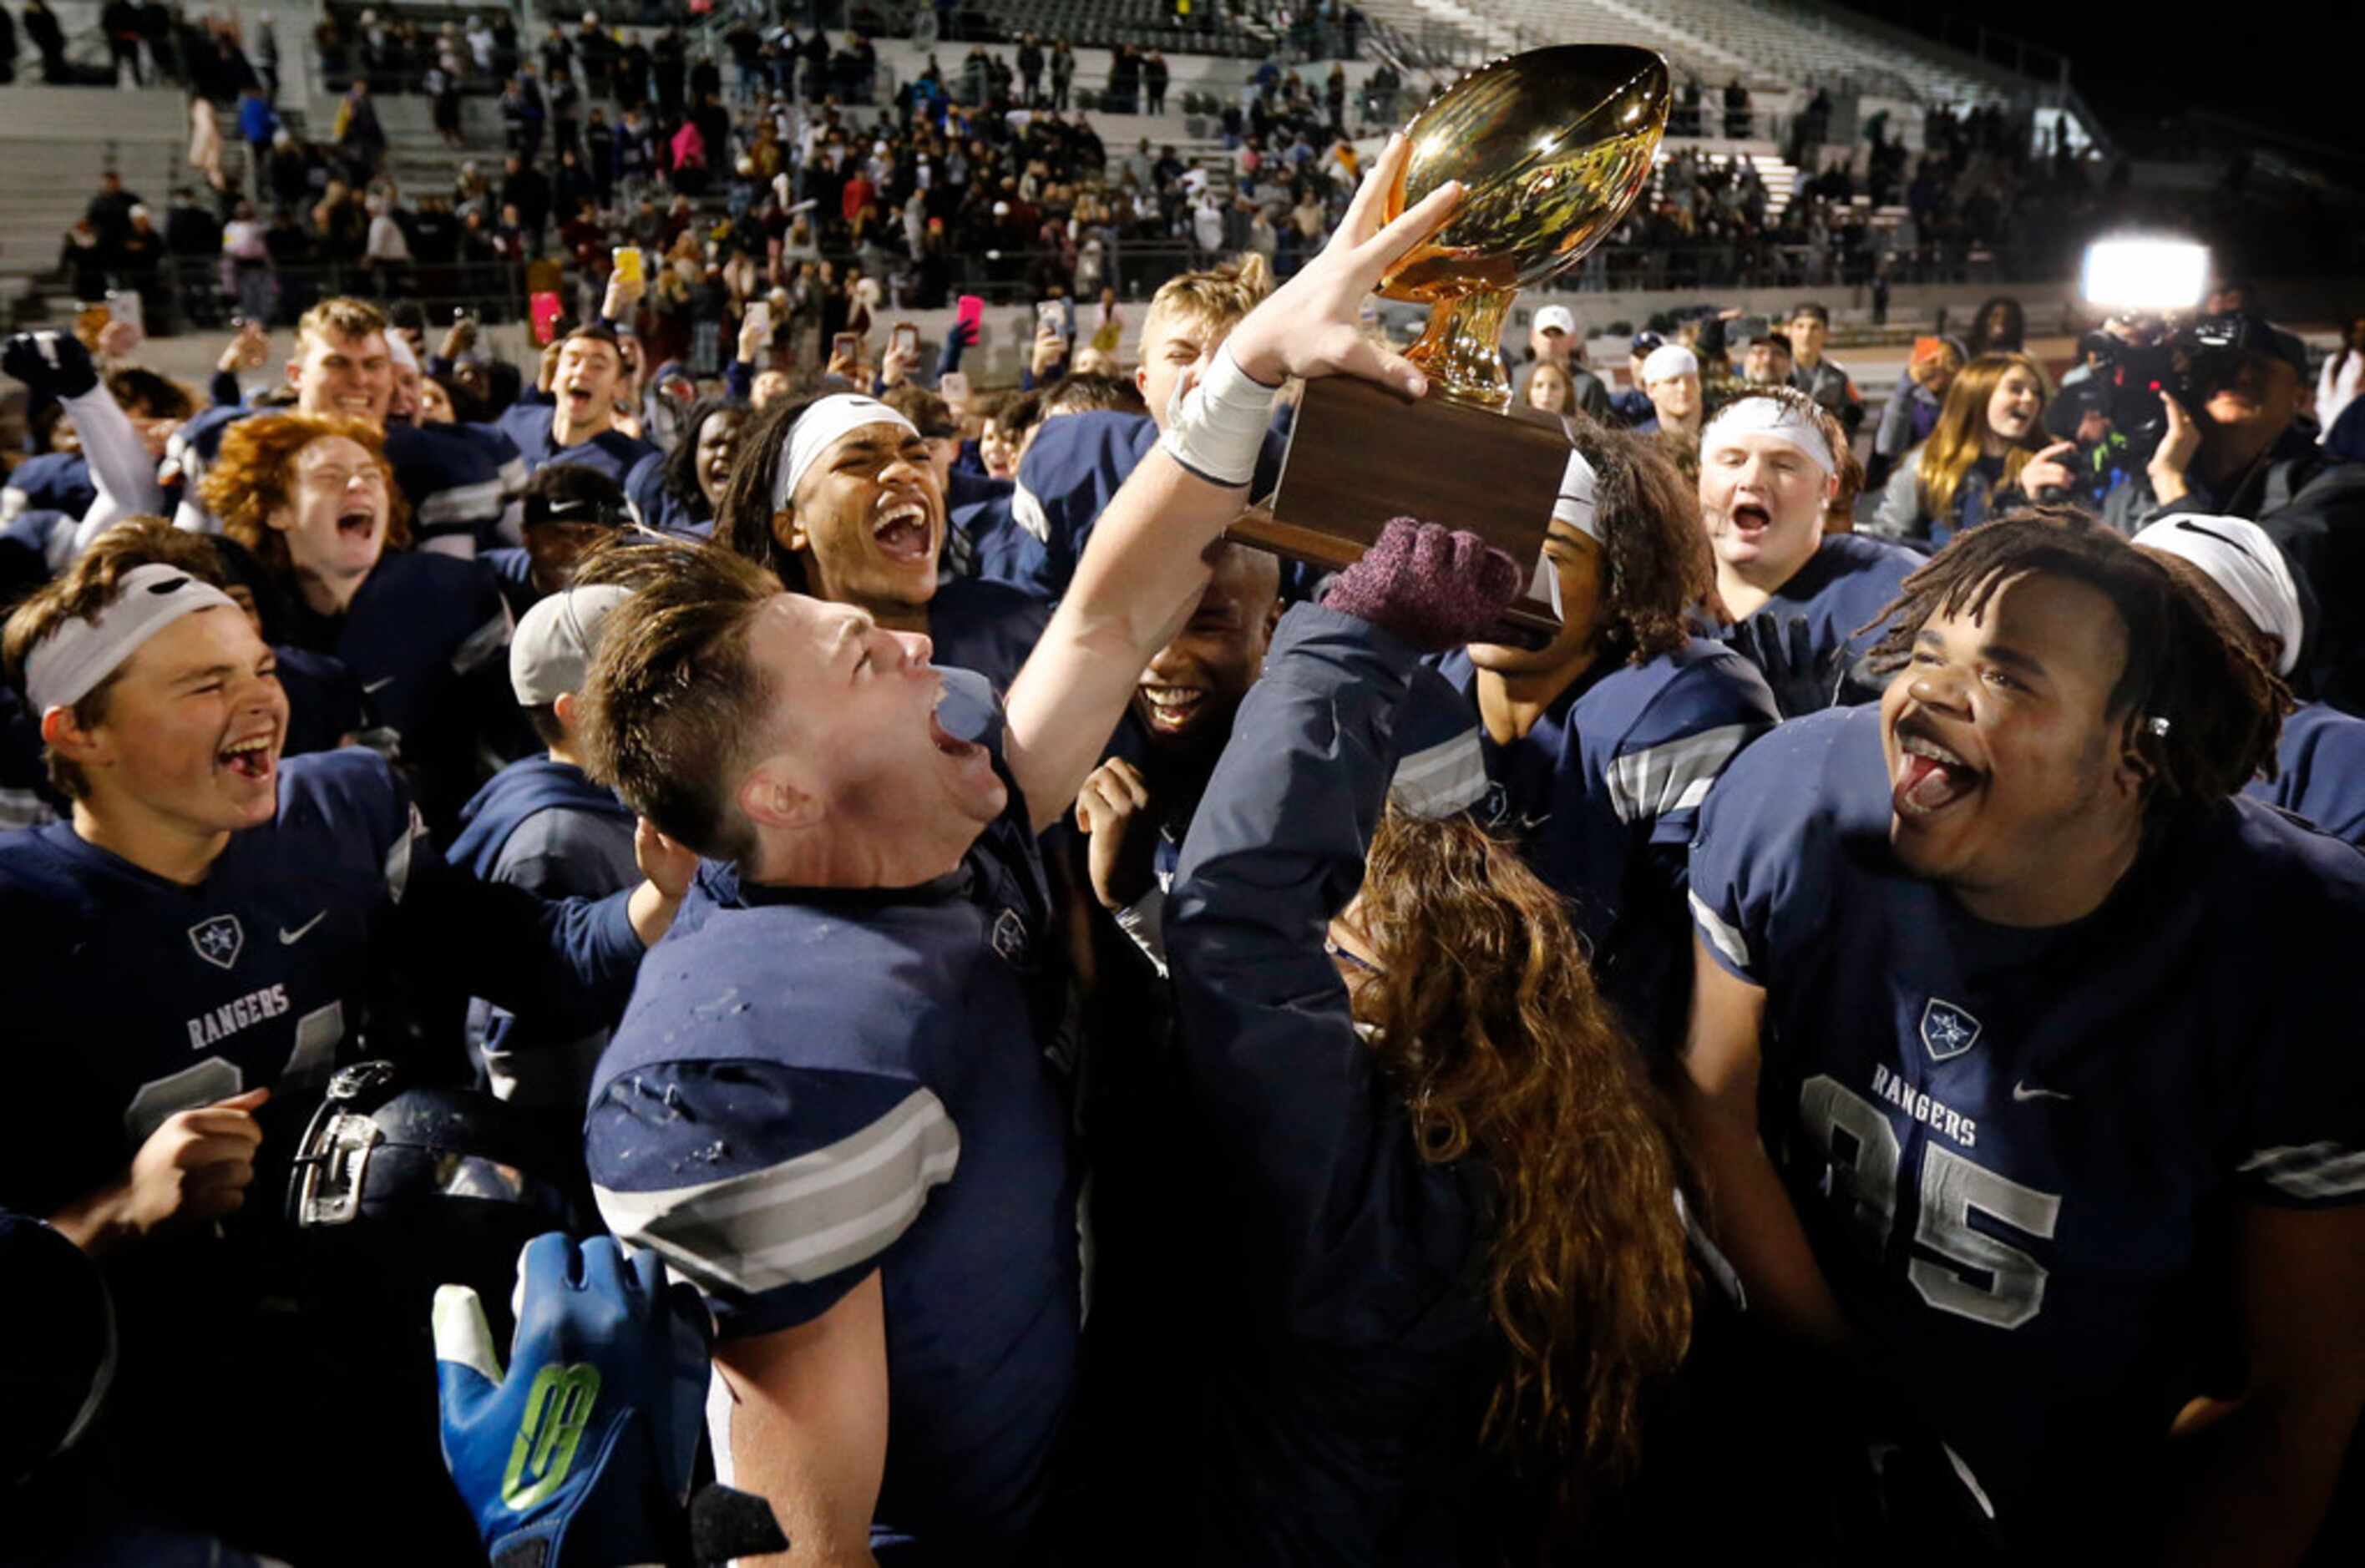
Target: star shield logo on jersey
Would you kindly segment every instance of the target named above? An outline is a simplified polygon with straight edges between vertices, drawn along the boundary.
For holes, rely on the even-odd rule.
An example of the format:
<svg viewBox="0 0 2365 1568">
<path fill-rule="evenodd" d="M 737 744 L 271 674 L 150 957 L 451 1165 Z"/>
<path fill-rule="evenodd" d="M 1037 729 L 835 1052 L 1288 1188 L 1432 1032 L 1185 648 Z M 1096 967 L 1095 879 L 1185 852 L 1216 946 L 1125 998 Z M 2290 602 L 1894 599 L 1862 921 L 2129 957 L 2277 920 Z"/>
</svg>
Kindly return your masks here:
<svg viewBox="0 0 2365 1568">
<path fill-rule="evenodd" d="M 1921 1037 L 1933 1060 L 1944 1062 L 1965 1053 L 1976 1044 L 1983 1028 L 1980 1022 L 1956 1004 L 1933 997 L 1926 1003 L 1920 1025 Z"/>
<path fill-rule="evenodd" d="M 218 915 L 189 928 L 188 935 L 196 952 L 204 960 L 226 970 L 234 967 L 243 945 L 242 929 L 235 915 Z"/>
<path fill-rule="evenodd" d="M 1022 969 L 1026 967 L 1030 944 L 1025 922 L 1016 910 L 1004 908 L 996 920 L 991 934 L 992 945 L 998 955 L 1006 962 Z"/>
</svg>

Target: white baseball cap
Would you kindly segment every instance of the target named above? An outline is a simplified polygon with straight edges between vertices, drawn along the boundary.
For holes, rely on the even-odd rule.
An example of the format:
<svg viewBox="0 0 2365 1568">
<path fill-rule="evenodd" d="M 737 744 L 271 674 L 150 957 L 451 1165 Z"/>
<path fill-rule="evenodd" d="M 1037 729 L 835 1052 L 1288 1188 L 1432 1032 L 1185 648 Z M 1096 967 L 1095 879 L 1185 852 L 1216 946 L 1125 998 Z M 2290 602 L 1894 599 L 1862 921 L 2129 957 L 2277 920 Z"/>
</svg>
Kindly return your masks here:
<svg viewBox="0 0 2365 1568">
<path fill-rule="evenodd" d="M 1556 330 L 1574 336 L 1576 331 L 1576 322 L 1573 314 L 1567 308 L 1558 305 L 1549 305 L 1538 309 L 1533 319 L 1534 329 L 1541 330 Z"/>
<path fill-rule="evenodd" d="M 1646 357 L 1641 368 L 1639 378 L 1645 386 L 1687 374 L 1697 375 L 1699 372 L 1698 361 L 1693 351 L 1678 343 L 1664 343 Z"/>
</svg>

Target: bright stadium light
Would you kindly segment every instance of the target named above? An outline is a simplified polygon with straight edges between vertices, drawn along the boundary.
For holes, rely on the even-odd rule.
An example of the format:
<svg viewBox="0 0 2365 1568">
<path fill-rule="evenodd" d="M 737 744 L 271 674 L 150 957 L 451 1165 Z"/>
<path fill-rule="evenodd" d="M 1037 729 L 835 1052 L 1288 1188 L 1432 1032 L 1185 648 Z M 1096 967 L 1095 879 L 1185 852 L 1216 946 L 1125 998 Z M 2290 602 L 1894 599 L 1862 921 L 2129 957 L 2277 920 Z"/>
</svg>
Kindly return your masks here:
<svg viewBox="0 0 2365 1568">
<path fill-rule="evenodd" d="M 2093 241 L 2084 254 L 2080 291 L 2087 303 L 2115 311 L 2165 312 L 2190 309 L 2202 301 L 2209 275 L 2210 253 L 2206 246 L 2184 241 L 2138 238 L 2119 238 Z"/>
</svg>

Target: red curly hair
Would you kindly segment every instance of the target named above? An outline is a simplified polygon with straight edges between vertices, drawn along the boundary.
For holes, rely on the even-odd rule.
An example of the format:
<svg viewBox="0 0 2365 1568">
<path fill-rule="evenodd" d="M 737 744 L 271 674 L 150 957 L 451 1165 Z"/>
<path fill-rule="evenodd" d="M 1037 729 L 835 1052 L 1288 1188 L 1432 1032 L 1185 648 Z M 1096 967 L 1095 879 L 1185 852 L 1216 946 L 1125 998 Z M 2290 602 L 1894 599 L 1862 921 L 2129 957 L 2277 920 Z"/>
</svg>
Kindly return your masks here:
<svg viewBox="0 0 2365 1568">
<path fill-rule="evenodd" d="M 275 575 L 287 572 L 290 561 L 283 533 L 269 524 L 270 516 L 293 503 L 295 458 L 314 441 L 341 436 L 364 447 L 387 480 L 389 506 L 385 548 L 397 551 L 410 545 L 409 510 L 385 452 L 382 434 L 363 421 L 288 412 L 258 415 L 233 422 L 224 435 L 218 459 L 199 486 L 200 498 L 222 522 L 225 534 L 252 552 Z"/>
</svg>

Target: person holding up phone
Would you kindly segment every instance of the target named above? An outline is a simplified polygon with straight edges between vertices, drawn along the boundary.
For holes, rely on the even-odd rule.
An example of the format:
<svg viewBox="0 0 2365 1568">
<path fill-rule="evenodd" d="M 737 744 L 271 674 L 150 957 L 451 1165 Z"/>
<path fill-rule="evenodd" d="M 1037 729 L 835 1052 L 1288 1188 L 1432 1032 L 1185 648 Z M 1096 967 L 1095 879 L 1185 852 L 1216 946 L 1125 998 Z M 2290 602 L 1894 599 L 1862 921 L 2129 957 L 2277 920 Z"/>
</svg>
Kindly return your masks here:
<svg viewBox="0 0 2365 1568">
<path fill-rule="evenodd" d="M 1041 301 L 1037 308 L 1037 330 L 1031 345 L 1028 365 L 1022 375 L 1021 389 L 1029 391 L 1060 378 L 1067 371 L 1071 353 L 1072 338 L 1060 300 Z"/>
</svg>

